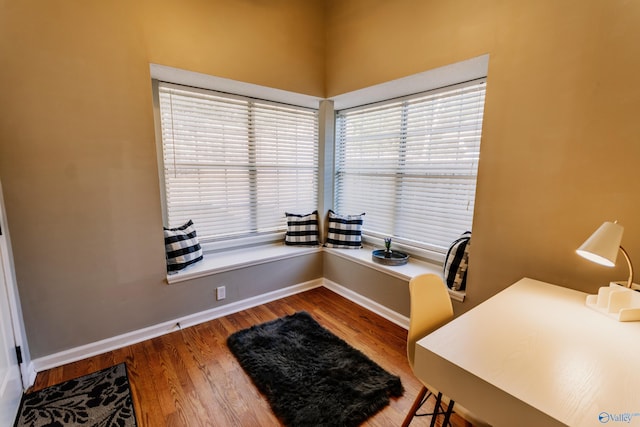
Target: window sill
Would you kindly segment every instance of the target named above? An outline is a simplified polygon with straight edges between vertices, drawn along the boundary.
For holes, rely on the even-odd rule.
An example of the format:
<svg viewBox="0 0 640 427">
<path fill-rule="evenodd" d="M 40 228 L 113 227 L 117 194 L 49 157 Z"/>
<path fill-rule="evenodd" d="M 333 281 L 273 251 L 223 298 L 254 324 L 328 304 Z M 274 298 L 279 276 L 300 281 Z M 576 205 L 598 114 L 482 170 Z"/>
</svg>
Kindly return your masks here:
<svg viewBox="0 0 640 427">
<path fill-rule="evenodd" d="M 323 249 L 320 247 L 311 247 L 289 246 L 280 243 L 278 244 L 264 245 L 251 248 L 236 249 L 222 252 L 205 252 L 203 260 L 179 272 L 167 275 L 167 283 L 172 284 L 207 276 L 228 271 L 285 259 L 301 256 L 318 252 Z"/>
<path fill-rule="evenodd" d="M 297 257 L 324 251 L 401 279 L 408 281 L 413 277 L 420 274 L 431 273 L 441 276 L 443 271 L 441 265 L 416 259 L 411 257 L 406 265 L 398 266 L 391 266 L 375 263 L 371 257 L 372 247 L 365 247 L 361 249 L 340 249 L 319 247 L 289 246 L 280 243 L 249 248 L 237 249 L 221 252 L 205 252 L 203 260 L 179 272 L 167 275 L 167 283 L 173 284 L 224 272 L 285 259 Z M 465 292 L 448 290 L 451 298 L 456 301 L 463 302 L 465 297 Z"/>
<path fill-rule="evenodd" d="M 323 250 L 340 257 L 404 280 L 408 281 L 416 275 L 430 273 L 442 276 L 442 266 L 437 264 L 409 257 L 407 264 L 400 266 L 390 266 L 377 263 L 372 260 L 372 253 L 373 248 L 365 246 L 363 249 L 345 249 L 323 248 Z M 465 291 L 456 291 L 449 289 L 448 291 L 451 298 L 456 301 L 463 302 L 465 297 Z"/>
</svg>

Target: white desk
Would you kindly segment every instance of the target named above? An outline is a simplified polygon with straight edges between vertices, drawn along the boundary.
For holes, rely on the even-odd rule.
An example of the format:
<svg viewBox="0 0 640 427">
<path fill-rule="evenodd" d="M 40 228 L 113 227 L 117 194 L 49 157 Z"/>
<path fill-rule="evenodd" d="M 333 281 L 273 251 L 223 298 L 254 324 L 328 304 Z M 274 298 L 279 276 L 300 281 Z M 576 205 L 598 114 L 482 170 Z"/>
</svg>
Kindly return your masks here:
<svg viewBox="0 0 640 427">
<path fill-rule="evenodd" d="M 494 426 L 640 426 L 640 322 L 617 322 L 585 306 L 585 293 L 525 278 L 417 342 L 415 358 L 415 374 Z M 610 418 L 600 421 L 599 417 L 619 416 L 630 415 L 630 423 Z"/>
</svg>

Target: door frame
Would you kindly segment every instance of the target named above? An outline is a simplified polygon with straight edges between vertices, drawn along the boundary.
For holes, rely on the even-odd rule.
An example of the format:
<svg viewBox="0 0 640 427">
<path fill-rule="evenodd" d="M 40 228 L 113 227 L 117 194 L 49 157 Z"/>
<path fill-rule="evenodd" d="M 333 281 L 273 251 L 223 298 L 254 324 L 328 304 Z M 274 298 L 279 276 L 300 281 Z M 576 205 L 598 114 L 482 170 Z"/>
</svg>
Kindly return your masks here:
<svg viewBox="0 0 640 427">
<path fill-rule="evenodd" d="M 0 227 L 2 227 L 2 234 L 0 237 L 0 252 L 5 255 L 0 257 L 5 275 L 5 283 L 8 299 L 10 316 L 12 325 L 13 336 L 16 346 L 21 348 L 22 361 L 19 365 L 23 390 L 24 391 L 31 387 L 35 381 L 36 372 L 33 367 L 27 342 L 26 335 L 22 313 L 13 260 L 9 230 L 3 195 L 2 183 L 0 180 Z"/>
</svg>

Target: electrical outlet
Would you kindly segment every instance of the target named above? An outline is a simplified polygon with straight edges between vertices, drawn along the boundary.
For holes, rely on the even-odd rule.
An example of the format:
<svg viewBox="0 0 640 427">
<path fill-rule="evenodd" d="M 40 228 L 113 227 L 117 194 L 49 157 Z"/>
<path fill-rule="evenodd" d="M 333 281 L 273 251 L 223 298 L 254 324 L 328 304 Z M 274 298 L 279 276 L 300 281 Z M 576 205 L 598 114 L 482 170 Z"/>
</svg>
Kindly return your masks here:
<svg viewBox="0 0 640 427">
<path fill-rule="evenodd" d="M 226 288 L 225 286 L 221 286 L 216 288 L 216 299 L 218 300 L 222 300 L 226 298 Z"/>
</svg>

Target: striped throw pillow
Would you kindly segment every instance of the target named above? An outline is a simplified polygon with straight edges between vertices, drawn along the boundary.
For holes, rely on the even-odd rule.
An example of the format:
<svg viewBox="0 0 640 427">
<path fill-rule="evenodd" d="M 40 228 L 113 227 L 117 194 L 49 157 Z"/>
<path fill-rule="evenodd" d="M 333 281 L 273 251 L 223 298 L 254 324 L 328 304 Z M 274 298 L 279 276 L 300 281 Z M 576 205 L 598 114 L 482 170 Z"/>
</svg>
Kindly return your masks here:
<svg viewBox="0 0 640 427">
<path fill-rule="evenodd" d="M 468 264 L 471 232 L 467 231 L 452 243 L 445 257 L 444 270 L 444 276 L 445 282 L 450 289 L 458 291 L 462 291 L 466 289 L 466 283 Z"/>
<path fill-rule="evenodd" d="M 332 248 L 344 248 L 357 249 L 362 247 L 362 229 L 364 213 L 357 215 L 348 215 L 344 216 L 336 214 L 333 210 L 329 210 L 328 219 L 328 234 L 325 246 Z"/>
<path fill-rule="evenodd" d="M 288 245 L 313 246 L 319 245 L 318 211 L 317 210 L 311 213 L 302 215 L 290 213 L 285 213 L 287 220 L 287 231 L 285 237 L 285 244 Z"/>
<path fill-rule="evenodd" d="M 167 268 L 167 272 L 176 272 L 203 259 L 203 252 L 198 240 L 193 222 L 190 220 L 182 226 L 175 228 L 164 228 L 164 237 L 166 254 Z"/>
</svg>

